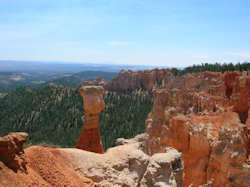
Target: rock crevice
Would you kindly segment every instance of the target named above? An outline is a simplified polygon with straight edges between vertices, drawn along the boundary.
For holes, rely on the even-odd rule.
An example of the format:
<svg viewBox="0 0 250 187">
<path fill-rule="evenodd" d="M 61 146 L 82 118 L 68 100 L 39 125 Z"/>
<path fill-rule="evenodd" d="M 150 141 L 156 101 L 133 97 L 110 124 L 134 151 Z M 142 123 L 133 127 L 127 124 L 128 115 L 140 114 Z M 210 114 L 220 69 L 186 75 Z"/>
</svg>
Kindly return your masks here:
<svg viewBox="0 0 250 187">
<path fill-rule="evenodd" d="M 246 167 L 249 167 L 249 147 L 250 143 L 249 134 L 249 119 L 244 115 L 244 120 L 242 120 L 242 114 L 249 114 L 249 103 L 250 95 L 249 76 L 243 76 L 238 72 L 235 77 L 228 72 L 223 75 L 219 73 L 211 75 L 204 73 L 196 77 L 186 75 L 185 83 L 177 83 L 176 87 L 171 89 L 160 89 L 154 91 L 154 105 L 152 111 L 148 116 L 146 123 L 146 131 L 149 137 L 147 143 L 146 149 L 148 154 L 152 155 L 156 153 L 164 152 L 165 148 L 169 146 L 174 148 L 183 153 L 183 157 L 185 170 L 184 186 L 192 185 L 197 186 L 213 183 L 215 187 L 230 185 L 229 186 L 250 186 L 250 174 Z M 200 85 L 198 90 L 196 86 L 199 83 L 200 77 L 207 77 Z M 220 85 L 220 89 L 215 92 L 209 88 Z M 227 86 L 232 90 L 229 97 Z M 228 80 L 234 81 L 227 84 Z M 186 85 L 190 85 L 187 89 Z"/>
</svg>

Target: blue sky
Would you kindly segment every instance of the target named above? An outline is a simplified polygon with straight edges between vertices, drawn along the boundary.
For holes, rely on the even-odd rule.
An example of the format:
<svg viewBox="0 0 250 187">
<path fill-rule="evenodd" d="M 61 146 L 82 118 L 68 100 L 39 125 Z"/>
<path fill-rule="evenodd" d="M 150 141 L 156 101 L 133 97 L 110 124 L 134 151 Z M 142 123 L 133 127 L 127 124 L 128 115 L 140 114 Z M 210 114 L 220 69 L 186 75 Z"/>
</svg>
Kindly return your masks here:
<svg viewBox="0 0 250 187">
<path fill-rule="evenodd" d="M 0 59 L 21 60 L 86 62 L 109 62 L 125 64 L 132 64 L 178 66 L 186 66 L 206 62 L 237 62 L 250 61 L 250 0 L 244 0 L 165 0 L 43 0 L 0 0 Z"/>
</svg>

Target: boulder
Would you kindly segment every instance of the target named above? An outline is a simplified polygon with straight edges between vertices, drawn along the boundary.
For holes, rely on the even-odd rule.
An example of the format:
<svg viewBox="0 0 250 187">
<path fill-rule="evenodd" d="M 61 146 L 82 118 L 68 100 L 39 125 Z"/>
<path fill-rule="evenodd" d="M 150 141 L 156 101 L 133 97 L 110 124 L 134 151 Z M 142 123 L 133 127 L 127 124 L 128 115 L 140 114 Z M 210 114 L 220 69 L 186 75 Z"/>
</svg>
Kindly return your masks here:
<svg viewBox="0 0 250 187">
<path fill-rule="evenodd" d="M 140 184 L 141 187 L 148 187 L 146 186 L 155 187 L 182 187 L 183 183 L 183 171 L 183 167 L 182 154 L 175 149 L 170 147 L 166 149 L 166 153 L 157 153 L 152 156 L 149 160 L 149 162 L 145 173 L 144 174 Z"/>
<path fill-rule="evenodd" d="M 0 137 L 0 161 L 4 162 L 7 166 L 15 171 L 20 170 L 18 169 L 25 170 L 26 170 L 26 162 L 23 148 L 23 144 L 28 141 L 28 134 L 23 132 L 18 132 L 16 133 L 11 133 L 6 136 L 2 137 Z"/>
</svg>

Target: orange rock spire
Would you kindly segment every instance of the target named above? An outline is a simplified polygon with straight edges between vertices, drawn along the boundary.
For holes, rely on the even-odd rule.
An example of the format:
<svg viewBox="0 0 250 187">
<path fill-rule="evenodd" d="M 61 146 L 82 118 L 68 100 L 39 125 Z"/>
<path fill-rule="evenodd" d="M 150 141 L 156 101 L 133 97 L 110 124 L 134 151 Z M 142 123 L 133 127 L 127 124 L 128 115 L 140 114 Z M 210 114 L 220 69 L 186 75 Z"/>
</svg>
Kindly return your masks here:
<svg viewBox="0 0 250 187">
<path fill-rule="evenodd" d="M 98 153 L 104 153 L 104 152 L 100 135 L 99 126 L 99 115 L 104 108 L 105 104 L 104 103 L 103 97 L 104 89 L 100 86 L 84 86 L 80 88 L 80 93 L 82 96 L 84 100 L 85 120 L 83 126 L 82 133 L 77 143 L 76 148 L 85 150 Z"/>
</svg>

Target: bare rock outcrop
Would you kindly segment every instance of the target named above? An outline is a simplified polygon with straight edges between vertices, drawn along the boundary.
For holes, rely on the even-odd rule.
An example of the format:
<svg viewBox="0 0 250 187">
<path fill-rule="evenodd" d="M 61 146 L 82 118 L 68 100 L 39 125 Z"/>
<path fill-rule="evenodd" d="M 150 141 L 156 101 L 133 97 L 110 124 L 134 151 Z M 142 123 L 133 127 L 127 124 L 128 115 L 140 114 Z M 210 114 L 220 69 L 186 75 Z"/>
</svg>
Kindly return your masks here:
<svg viewBox="0 0 250 187">
<path fill-rule="evenodd" d="M 246 125 L 245 130 L 245 140 L 248 146 L 248 154 L 250 154 L 250 110 L 249 111 L 250 105 L 250 76 L 247 76 L 246 72 L 243 72 L 243 75 L 236 78 L 234 83 L 233 86 L 233 90 L 231 95 L 231 99 L 233 103 L 233 111 L 237 113 L 238 113 L 240 119 L 242 123 Z"/>
<path fill-rule="evenodd" d="M 143 187 L 150 186 L 169 186 L 173 187 L 182 186 L 183 182 L 183 169 L 182 154 L 174 149 L 168 149 L 163 153 L 156 154 L 151 157 L 143 152 L 147 137 L 144 133 L 130 140 L 120 139 L 119 142 L 123 142 L 122 145 L 111 148 L 104 154 L 98 154 L 75 149 L 58 149 L 59 153 L 71 163 L 72 163 L 79 175 L 86 176 L 101 186 L 139 186 Z"/>
<path fill-rule="evenodd" d="M 245 112 L 249 113 L 248 108 L 249 98 L 249 84 L 248 82 L 249 76 L 238 76 L 233 78 L 233 83 L 227 84 L 223 81 L 231 79 L 218 73 L 206 73 L 197 73 L 195 78 L 191 74 L 186 76 L 185 82 L 180 82 L 177 79 L 181 79 L 184 77 L 176 78 L 177 83 L 174 88 L 169 84 L 169 89 L 154 90 L 154 106 L 146 122 L 146 132 L 149 136 L 146 148 L 149 155 L 165 152 L 165 147 L 173 147 L 183 154 L 185 178 L 184 179 L 184 186 L 195 185 L 193 186 L 206 185 L 212 185 L 216 187 L 223 186 L 250 186 L 250 174 L 248 162 L 249 152 L 249 135 L 246 130 L 249 118 L 243 121 L 240 112 Z M 228 84 L 232 88 L 232 93 L 228 98 Z M 215 88 L 221 86 L 216 90 Z"/>
<path fill-rule="evenodd" d="M 149 91 L 153 89 L 156 85 L 163 85 L 168 78 L 169 80 L 169 77 L 173 76 L 170 69 L 155 69 L 151 70 L 146 70 L 142 71 L 134 72 L 130 70 L 121 70 L 119 74 L 104 86 L 106 90 L 113 91 L 129 91 L 139 89 L 143 89 Z"/>
<path fill-rule="evenodd" d="M 101 140 L 99 128 L 99 115 L 104 108 L 104 102 L 103 98 L 104 90 L 102 87 L 98 86 L 84 86 L 80 88 L 80 92 L 82 96 L 84 101 L 85 119 L 82 130 L 82 133 L 77 143 L 76 148 L 98 153 L 102 153 L 104 152 Z"/>
<path fill-rule="evenodd" d="M 183 167 L 182 154 L 176 150 L 172 148 L 166 148 L 166 153 L 157 153 L 152 156 L 149 160 L 149 162 L 146 170 L 141 181 L 140 186 L 144 186 L 161 187 L 169 186 L 173 187 L 174 186 L 179 187 L 183 186 Z"/>
<path fill-rule="evenodd" d="M 82 88 L 80 87 L 87 86 L 102 86 L 102 87 L 106 85 L 107 84 L 105 80 L 101 77 L 98 77 L 98 78 L 94 80 L 90 80 L 82 82 L 77 86 L 76 90 L 80 90 Z"/>
<path fill-rule="evenodd" d="M 25 155 L 26 167 L 25 171 L 22 170 L 14 171 L 0 161 L 0 186 L 45 186 L 49 187 L 51 186 L 94 187 L 118 187 L 131 186 L 145 187 L 149 186 L 156 187 L 162 186 L 177 187 L 181 187 L 183 184 L 184 169 L 183 168 L 182 154 L 173 148 L 167 148 L 164 153 L 159 153 L 152 156 L 145 154 L 144 150 L 146 145 L 147 135 L 145 134 L 141 134 L 132 139 L 127 140 L 123 139 L 122 141 L 124 144 L 109 149 L 106 153 L 101 154 L 96 153 L 74 148 L 55 148 L 36 146 L 32 146 L 25 149 L 23 153 Z"/>
<path fill-rule="evenodd" d="M 236 78 L 236 79 L 234 82 L 232 93 L 232 98 L 234 105 L 234 111 L 238 113 L 242 123 L 246 123 L 248 117 L 248 113 L 250 106 L 250 76 L 243 75 Z"/>
<path fill-rule="evenodd" d="M 2 137 L 0 137 L 0 161 L 4 162 L 7 166 L 15 171 L 19 170 L 17 169 L 26 170 L 26 162 L 23 148 L 23 144 L 28 141 L 28 134 L 26 133 L 20 132 L 18 133 L 10 133 L 9 135 Z"/>
<path fill-rule="evenodd" d="M 229 72 L 225 73 L 224 77 L 223 77 L 226 88 L 226 95 L 229 99 L 231 97 L 233 90 L 235 82 L 237 78 L 237 77 L 241 76 L 241 73 L 239 72 L 234 71 L 236 72 Z"/>
<path fill-rule="evenodd" d="M 174 76 L 174 69 L 152 69 L 154 70 L 149 70 L 134 72 L 130 70 L 123 70 L 115 77 L 111 81 L 104 85 L 104 89 L 111 91 L 133 91 L 137 89 L 141 89 L 151 91 L 156 88 L 162 88 L 171 89 L 175 88 L 182 89 L 190 89 L 203 90 L 210 91 L 211 94 L 218 95 L 224 93 L 224 89 L 225 89 L 223 81 L 223 74 L 219 72 L 207 72 L 189 73 L 182 76 Z"/>
<path fill-rule="evenodd" d="M 38 146 L 34 146 L 24 149 L 23 150 L 23 145 L 28 139 L 28 133 L 10 133 L 9 135 L 0 138 L 0 187 L 13 186 L 21 186 L 23 187 L 34 186 L 38 187 L 43 186 L 49 187 L 56 186 L 60 187 L 61 186 L 90 187 L 94 187 L 94 183 L 89 179 L 83 176 L 79 176 L 74 170 L 70 163 L 65 161 L 62 157 L 58 156 L 58 154 L 55 149 L 47 148 Z"/>
</svg>

